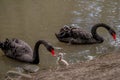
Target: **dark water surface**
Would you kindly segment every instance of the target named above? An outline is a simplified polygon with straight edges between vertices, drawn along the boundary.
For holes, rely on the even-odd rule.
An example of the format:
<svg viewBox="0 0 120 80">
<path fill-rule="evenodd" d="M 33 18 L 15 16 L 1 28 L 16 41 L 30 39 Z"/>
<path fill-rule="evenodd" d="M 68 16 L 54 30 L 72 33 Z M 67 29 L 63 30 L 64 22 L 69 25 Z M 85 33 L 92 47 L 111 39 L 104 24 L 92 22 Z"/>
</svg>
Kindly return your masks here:
<svg viewBox="0 0 120 80">
<path fill-rule="evenodd" d="M 97 56 L 97 55 L 109 53 L 114 52 L 119 52 L 120 50 L 119 51 L 120 45 L 119 47 L 120 41 L 119 33 L 120 29 L 120 1 L 118 0 L 0 0 L 0 39 L 1 41 L 5 39 L 6 38 L 17 38 L 21 39 L 25 41 L 33 48 L 36 41 L 40 39 L 42 39 L 46 40 L 58 48 L 63 48 L 60 50 L 56 50 L 56 52 L 66 52 L 65 59 L 69 61 L 67 62 L 74 63 L 79 62 L 79 61 L 87 59 L 91 59 Z M 99 34 L 105 38 L 105 42 L 101 44 L 87 45 L 71 45 L 59 42 L 56 38 L 54 34 L 59 31 L 59 29 L 65 25 L 65 24 L 78 26 L 90 31 L 93 25 L 97 23 L 101 23 L 101 22 L 105 23 L 109 25 L 116 30 L 117 34 L 117 41 L 115 42 L 106 30 L 102 28 L 99 29 Z M 16 67 L 18 67 L 25 64 L 26 63 L 19 62 L 11 59 L 4 56 L 2 51 L 0 51 L 0 65 L 1 63 L 0 70 L 0 76 L 2 76 L 10 69 Z M 38 65 L 42 68 L 46 68 L 54 66 L 56 66 L 56 58 L 53 58 L 47 50 L 42 46 L 40 48 L 40 52 L 41 64 Z"/>
</svg>

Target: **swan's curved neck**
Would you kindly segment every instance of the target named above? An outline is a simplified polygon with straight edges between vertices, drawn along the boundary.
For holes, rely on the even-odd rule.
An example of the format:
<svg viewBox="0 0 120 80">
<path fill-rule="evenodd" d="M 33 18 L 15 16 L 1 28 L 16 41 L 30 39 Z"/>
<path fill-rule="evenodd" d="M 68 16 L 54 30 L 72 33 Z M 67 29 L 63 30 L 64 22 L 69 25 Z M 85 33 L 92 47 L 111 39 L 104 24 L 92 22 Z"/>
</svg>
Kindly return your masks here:
<svg viewBox="0 0 120 80">
<path fill-rule="evenodd" d="M 40 62 L 39 57 L 39 48 L 40 44 L 43 44 L 46 48 L 46 44 L 44 40 L 40 40 L 36 42 L 33 53 L 33 62 L 31 63 L 36 64 L 38 64 Z"/>
<path fill-rule="evenodd" d="M 99 27 L 103 27 L 109 31 L 110 29 L 111 28 L 107 25 L 103 23 L 98 24 L 94 25 L 91 31 L 92 34 L 94 39 L 95 39 L 100 42 L 100 43 L 104 41 L 104 39 L 100 36 L 98 35 L 97 30 Z"/>
</svg>

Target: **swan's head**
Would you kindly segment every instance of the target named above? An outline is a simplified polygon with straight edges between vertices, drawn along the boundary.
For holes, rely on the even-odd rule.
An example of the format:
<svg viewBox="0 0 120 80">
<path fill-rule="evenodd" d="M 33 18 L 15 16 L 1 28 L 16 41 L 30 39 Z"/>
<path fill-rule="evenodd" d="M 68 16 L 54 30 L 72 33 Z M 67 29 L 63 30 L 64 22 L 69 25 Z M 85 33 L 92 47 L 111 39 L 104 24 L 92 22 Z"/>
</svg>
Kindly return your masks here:
<svg viewBox="0 0 120 80">
<path fill-rule="evenodd" d="M 50 53 L 51 51 L 52 56 L 56 56 L 54 49 L 50 44 L 48 47 L 47 45 L 47 49 Z"/>
<path fill-rule="evenodd" d="M 109 31 L 112 36 L 115 41 L 116 39 L 116 32 L 112 29 L 109 30 Z"/>
</svg>

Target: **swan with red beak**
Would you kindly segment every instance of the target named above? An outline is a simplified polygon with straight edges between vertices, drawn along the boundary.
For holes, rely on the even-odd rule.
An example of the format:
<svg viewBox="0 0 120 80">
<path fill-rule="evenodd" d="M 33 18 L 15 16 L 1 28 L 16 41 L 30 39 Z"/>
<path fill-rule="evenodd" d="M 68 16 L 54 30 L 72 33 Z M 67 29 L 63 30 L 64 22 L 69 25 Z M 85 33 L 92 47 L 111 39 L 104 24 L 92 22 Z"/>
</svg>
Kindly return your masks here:
<svg viewBox="0 0 120 80">
<path fill-rule="evenodd" d="M 39 51 L 39 47 L 41 44 L 44 45 L 45 48 L 50 52 L 51 52 L 52 56 L 55 56 L 55 54 L 53 46 L 51 44 L 44 40 L 39 40 L 36 42 L 33 51 L 32 49 L 27 43 L 22 40 L 14 38 L 12 39 L 7 39 L 3 42 L 0 42 L 0 47 L 2 51 L 3 51 L 6 56 L 17 60 L 30 63 L 35 64 L 39 64 L 40 60 L 39 55 L 40 57 L 39 53 L 40 55 Z"/>
<path fill-rule="evenodd" d="M 113 38 L 115 41 L 116 39 L 116 33 L 114 29 L 108 25 L 104 23 L 100 23 L 93 25 L 93 26 L 91 30 L 91 32 L 89 32 L 79 27 L 71 26 L 65 26 L 60 29 L 59 33 L 55 33 L 56 36 L 58 40 L 65 43 L 78 44 L 90 44 L 103 43 L 105 39 L 101 36 L 98 34 L 97 29 L 101 27 L 106 29 L 110 34 Z"/>
</svg>

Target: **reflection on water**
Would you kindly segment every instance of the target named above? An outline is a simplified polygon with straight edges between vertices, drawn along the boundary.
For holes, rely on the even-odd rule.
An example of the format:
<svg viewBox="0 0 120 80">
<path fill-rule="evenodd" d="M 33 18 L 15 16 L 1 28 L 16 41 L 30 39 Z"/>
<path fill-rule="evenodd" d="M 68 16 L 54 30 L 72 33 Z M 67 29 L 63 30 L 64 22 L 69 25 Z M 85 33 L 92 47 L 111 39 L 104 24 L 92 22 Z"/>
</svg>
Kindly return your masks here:
<svg viewBox="0 0 120 80">
<path fill-rule="evenodd" d="M 38 39 L 44 39 L 48 41 L 58 48 L 60 48 L 55 51 L 59 52 L 63 52 L 67 53 L 64 57 L 71 63 L 79 62 L 81 60 L 87 59 L 91 59 L 103 53 L 108 53 L 112 51 L 119 51 L 118 46 L 119 48 L 120 38 L 120 27 L 119 29 L 120 23 L 120 4 L 119 6 L 120 2 L 119 0 L 71 0 L 52 0 L 54 1 L 46 0 L 0 0 L 0 37 L 1 35 L 0 40 L 4 40 L 6 38 L 17 38 L 21 39 L 25 41 L 33 48 L 35 43 Z M 105 42 L 101 44 L 87 45 L 71 45 L 59 42 L 56 38 L 54 34 L 54 33 L 58 32 L 61 27 L 66 24 L 78 26 L 90 31 L 93 25 L 100 22 L 103 22 L 109 25 L 116 30 L 117 34 L 117 40 L 115 43 L 107 31 L 103 29 L 98 29 L 100 35 L 105 37 Z M 4 56 L 3 57 L 3 52 L 0 51 L 0 64 L 2 64 L 0 67 L 0 71 L 4 73 L 0 73 L 0 75 L 2 75 L 8 70 L 14 67 L 20 66 L 24 64 L 23 63 L 13 60 L 10 59 Z M 44 67 L 47 68 L 51 66 L 55 66 L 56 64 L 56 58 L 53 58 L 46 49 L 42 46 L 41 45 L 40 50 L 41 54 L 40 55 L 41 64 L 39 64 L 40 67 Z"/>
</svg>

